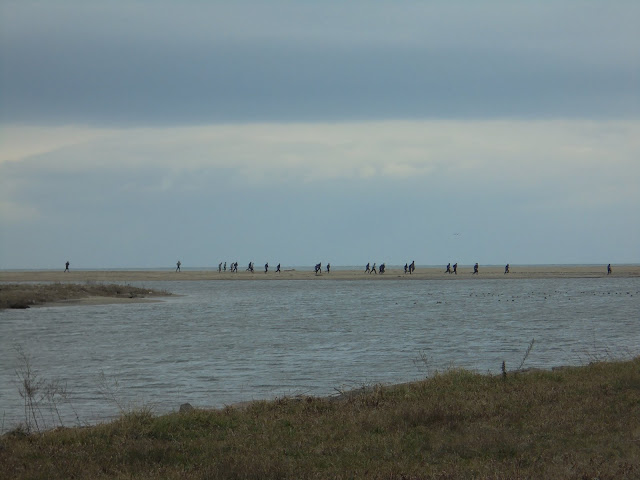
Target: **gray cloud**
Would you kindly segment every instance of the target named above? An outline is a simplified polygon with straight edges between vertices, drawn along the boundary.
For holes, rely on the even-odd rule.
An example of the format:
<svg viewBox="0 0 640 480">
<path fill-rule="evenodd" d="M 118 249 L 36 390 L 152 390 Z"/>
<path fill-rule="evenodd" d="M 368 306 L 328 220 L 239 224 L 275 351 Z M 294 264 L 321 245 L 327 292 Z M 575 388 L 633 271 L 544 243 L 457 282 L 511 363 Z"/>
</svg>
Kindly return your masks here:
<svg viewBox="0 0 640 480">
<path fill-rule="evenodd" d="M 334 3 L 324 7 L 277 2 L 267 9 L 260 3 L 246 2 L 235 7 L 225 5 L 141 3 L 100 5 L 62 2 L 53 9 L 49 4 L 9 3 L 2 27 L 1 120 L 5 122 L 118 124 L 123 125 L 263 121 L 299 121 L 396 118 L 636 116 L 640 110 L 638 88 L 640 65 L 637 54 L 640 41 L 628 17 L 640 13 L 637 5 L 625 2 L 609 8 L 564 2 L 558 9 L 549 5 L 512 8 L 501 2 L 486 4 L 482 9 L 468 5 L 458 8 L 435 2 L 427 9 L 412 2 L 341 7 Z"/>
</svg>

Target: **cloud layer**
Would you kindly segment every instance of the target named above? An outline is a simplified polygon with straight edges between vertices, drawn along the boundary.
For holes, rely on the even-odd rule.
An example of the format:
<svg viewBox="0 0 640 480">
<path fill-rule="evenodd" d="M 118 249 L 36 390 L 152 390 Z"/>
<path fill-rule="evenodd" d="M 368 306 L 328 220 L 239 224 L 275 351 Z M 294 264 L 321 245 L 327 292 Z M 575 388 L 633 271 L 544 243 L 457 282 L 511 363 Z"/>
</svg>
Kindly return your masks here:
<svg viewBox="0 0 640 480">
<path fill-rule="evenodd" d="M 98 266 L 107 259 L 119 266 L 156 266 L 162 258 L 191 254 L 190 264 L 205 265 L 237 257 L 263 258 L 293 264 L 312 264 L 319 254 L 337 264 L 365 261 L 368 255 L 400 264 L 409 253 L 423 263 L 446 263 L 453 255 L 461 262 L 499 263 L 503 261 L 534 263 L 584 262 L 616 256 L 622 261 L 636 261 L 639 223 L 634 214 L 640 204 L 639 182 L 640 122 L 546 121 L 421 121 L 329 124 L 262 124 L 109 130 L 66 129 L 47 144 L 36 145 L 38 153 L 16 161 L 11 153 L 0 157 L 0 200 L 4 242 L 2 265 L 6 268 L 44 264 L 71 255 L 87 266 Z M 24 237 L 43 228 L 51 234 L 29 241 L 41 246 L 24 250 Z M 617 232 L 615 247 L 601 248 L 613 231 Z M 32 126 L 28 135 L 12 129 L 12 137 L 38 136 Z M 100 244 L 104 258 L 95 251 Z"/>
<path fill-rule="evenodd" d="M 545 2 L 514 5 L 510 2 L 457 3 L 445 2 L 348 2 L 324 2 L 320 5 L 297 2 L 194 2 L 182 5 L 172 2 L 79 2 L 63 0 L 54 4 L 28 1 L 5 2 L 1 35 L 3 121 L 129 125 L 286 121 L 337 121 L 370 119 L 487 117 L 586 116 L 637 116 L 640 67 L 636 19 L 640 17 L 640 6 L 634 2 Z"/>
</svg>

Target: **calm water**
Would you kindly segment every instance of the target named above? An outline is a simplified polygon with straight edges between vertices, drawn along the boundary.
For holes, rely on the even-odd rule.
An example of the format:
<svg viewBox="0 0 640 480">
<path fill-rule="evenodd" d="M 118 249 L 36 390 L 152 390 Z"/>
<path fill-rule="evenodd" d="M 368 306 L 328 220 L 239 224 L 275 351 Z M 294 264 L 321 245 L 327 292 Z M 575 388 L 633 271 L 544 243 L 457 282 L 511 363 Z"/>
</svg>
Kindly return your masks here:
<svg viewBox="0 0 640 480">
<path fill-rule="evenodd" d="M 15 349 L 18 345 L 31 357 L 32 365 L 42 380 L 58 379 L 67 386 L 69 397 L 59 408 L 65 425 L 105 420 L 118 413 L 117 403 L 126 408 L 151 406 L 157 414 L 174 410 L 184 401 L 200 407 L 216 407 L 252 399 L 267 399 L 287 395 L 330 395 L 343 388 L 356 388 L 366 384 L 406 382 L 452 366 L 497 374 L 504 359 L 508 369 L 517 369 L 532 339 L 536 342 L 524 366 L 549 368 L 556 365 L 583 364 L 594 358 L 627 358 L 640 353 L 640 278 L 575 279 L 415 281 L 269 281 L 145 282 L 134 285 L 162 289 L 184 295 L 153 304 L 57 307 L 0 312 L 0 428 L 7 430 L 24 420 L 24 406 L 19 394 L 16 370 L 22 366 Z M 43 406 L 43 416 L 52 426 L 51 410 Z"/>
</svg>

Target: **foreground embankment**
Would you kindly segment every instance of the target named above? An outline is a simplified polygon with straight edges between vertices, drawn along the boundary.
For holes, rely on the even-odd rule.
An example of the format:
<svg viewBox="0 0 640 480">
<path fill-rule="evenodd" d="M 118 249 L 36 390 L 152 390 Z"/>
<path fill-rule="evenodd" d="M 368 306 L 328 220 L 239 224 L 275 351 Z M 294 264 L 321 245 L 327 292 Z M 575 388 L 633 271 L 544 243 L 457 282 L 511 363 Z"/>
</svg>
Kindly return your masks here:
<svg viewBox="0 0 640 480">
<path fill-rule="evenodd" d="M 480 267 L 478 275 L 473 275 L 473 268 L 469 266 L 459 266 L 457 275 L 444 273 L 445 267 L 420 267 L 412 274 L 405 274 L 402 269 L 390 268 L 383 274 L 368 274 L 361 270 L 332 270 L 329 274 L 325 271 L 315 276 L 312 266 L 307 269 L 298 268 L 294 270 L 285 269 L 277 274 L 272 267 L 266 274 L 263 270 L 256 270 L 252 273 L 240 269 L 238 273 L 222 272 L 215 270 L 194 270 L 184 269 L 180 272 L 169 270 L 81 270 L 68 272 L 56 271 L 0 271 L 0 282 L 121 282 L 223 280 L 275 280 L 279 279 L 294 280 L 399 280 L 452 280 L 473 278 L 482 279 L 490 278 L 497 279 L 548 278 L 595 278 L 608 276 L 606 265 L 581 266 L 569 265 L 547 266 L 522 266 L 512 265 L 508 274 L 504 274 L 504 267 Z M 614 265 L 611 277 L 640 277 L 640 265 Z"/>
<path fill-rule="evenodd" d="M 416 383 L 365 389 L 330 398 L 287 398 L 216 410 L 191 410 L 157 417 L 145 409 L 127 413 L 112 423 L 82 428 L 61 428 L 40 434 L 27 434 L 19 429 L 0 437 L 0 478 L 203 478 L 214 479 L 257 478 L 386 478 L 456 478 L 635 479 L 640 477 L 640 358 L 624 362 L 595 363 L 588 366 L 492 376 L 453 370 Z"/>
<path fill-rule="evenodd" d="M 143 288 L 133 287 L 129 285 L 84 283 L 80 284 L 56 282 L 54 283 L 41 284 L 23 283 L 0 284 L 0 310 L 9 308 L 18 309 L 23 309 L 42 305 L 53 304 L 57 305 L 127 303 L 150 301 L 157 297 L 167 296 L 171 293 Z"/>
</svg>

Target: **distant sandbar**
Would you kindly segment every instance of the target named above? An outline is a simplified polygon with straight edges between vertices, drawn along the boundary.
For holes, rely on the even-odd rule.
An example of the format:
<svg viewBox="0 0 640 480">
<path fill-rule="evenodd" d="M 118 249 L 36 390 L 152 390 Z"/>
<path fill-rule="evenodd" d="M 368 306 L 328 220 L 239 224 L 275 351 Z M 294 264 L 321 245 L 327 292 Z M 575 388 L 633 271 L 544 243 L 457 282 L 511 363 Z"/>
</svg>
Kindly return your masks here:
<svg viewBox="0 0 640 480">
<path fill-rule="evenodd" d="M 372 281 L 395 280 L 431 280 L 488 279 L 559 278 L 592 278 L 607 277 L 607 265 L 585 266 L 562 265 L 554 266 L 524 266 L 512 265 L 508 274 L 504 274 L 504 267 L 484 267 L 480 265 L 478 275 L 472 275 L 473 268 L 469 266 L 459 267 L 457 275 L 444 273 L 446 267 L 418 267 L 413 274 L 405 274 L 402 268 L 388 268 L 384 274 L 368 274 L 361 270 L 333 270 L 328 274 L 325 270 L 319 275 L 315 275 L 312 266 L 307 269 L 285 270 L 276 274 L 272 269 L 267 273 L 257 270 L 253 273 L 244 271 L 233 273 L 214 270 L 195 270 L 183 269 L 180 273 L 169 270 L 83 270 L 66 272 L 46 271 L 0 271 L 0 282 L 110 282 L 177 281 L 244 280 L 353 280 Z M 616 278 L 640 277 L 640 265 L 614 265 L 610 277 Z"/>
</svg>

